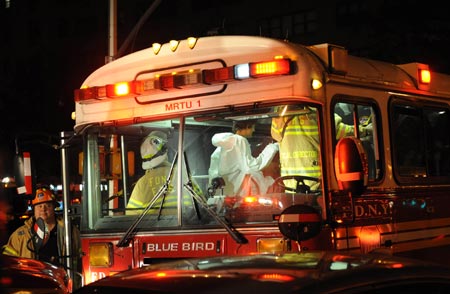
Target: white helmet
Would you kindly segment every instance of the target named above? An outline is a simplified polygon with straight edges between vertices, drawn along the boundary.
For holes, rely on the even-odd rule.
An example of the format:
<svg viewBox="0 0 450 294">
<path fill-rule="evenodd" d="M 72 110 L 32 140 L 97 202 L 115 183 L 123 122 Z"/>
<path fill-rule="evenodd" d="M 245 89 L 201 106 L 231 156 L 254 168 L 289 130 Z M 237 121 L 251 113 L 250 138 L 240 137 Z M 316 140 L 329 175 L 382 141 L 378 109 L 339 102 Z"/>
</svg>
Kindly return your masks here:
<svg viewBox="0 0 450 294">
<path fill-rule="evenodd" d="M 142 168 L 145 170 L 153 168 L 159 165 L 163 162 L 167 160 L 167 136 L 164 132 L 158 131 L 152 131 L 144 140 L 141 145 L 140 151 L 142 160 Z"/>
</svg>

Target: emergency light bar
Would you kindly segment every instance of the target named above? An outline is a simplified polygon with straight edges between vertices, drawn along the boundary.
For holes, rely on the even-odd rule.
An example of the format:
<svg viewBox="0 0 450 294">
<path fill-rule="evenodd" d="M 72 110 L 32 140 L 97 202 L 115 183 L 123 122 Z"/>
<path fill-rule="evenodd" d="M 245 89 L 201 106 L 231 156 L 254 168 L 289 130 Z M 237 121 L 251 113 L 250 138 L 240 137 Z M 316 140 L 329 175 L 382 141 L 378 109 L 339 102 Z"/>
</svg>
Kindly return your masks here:
<svg viewBox="0 0 450 294">
<path fill-rule="evenodd" d="M 75 90 L 75 102 L 88 103 L 110 98 L 133 96 L 148 94 L 157 91 L 166 91 L 176 89 L 183 89 L 189 87 L 225 83 L 252 78 L 270 77 L 284 75 L 288 75 L 293 73 L 292 64 L 291 60 L 283 58 L 279 58 L 269 61 L 240 64 L 233 66 L 202 70 L 198 69 L 193 69 L 181 72 L 176 72 L 160 75 L 155 75 L 154 79 L 137 80 L 126 82 L 121 82 L 103 86 L 91 87 L 87 87 Z"/>
</svg>

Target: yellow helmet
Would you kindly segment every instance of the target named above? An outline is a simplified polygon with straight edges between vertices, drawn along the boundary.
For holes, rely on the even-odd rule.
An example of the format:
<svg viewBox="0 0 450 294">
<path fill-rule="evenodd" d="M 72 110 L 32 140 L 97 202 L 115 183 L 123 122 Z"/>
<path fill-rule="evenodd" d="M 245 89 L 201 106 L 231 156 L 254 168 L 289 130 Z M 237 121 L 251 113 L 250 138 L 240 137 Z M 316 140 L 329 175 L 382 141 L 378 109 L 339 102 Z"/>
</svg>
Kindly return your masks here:
<svg viewBox="0 0 450 294">
<path fill-rule="evenodd" d="M 32 201 L 32 206 L 45 202 L 53 202 L 54 206 L 57 203 L 55 195 L 48 189 L 44 188 L 40 188 L 36 190 L 36 194 L 34 199 Z"/>
</svg>

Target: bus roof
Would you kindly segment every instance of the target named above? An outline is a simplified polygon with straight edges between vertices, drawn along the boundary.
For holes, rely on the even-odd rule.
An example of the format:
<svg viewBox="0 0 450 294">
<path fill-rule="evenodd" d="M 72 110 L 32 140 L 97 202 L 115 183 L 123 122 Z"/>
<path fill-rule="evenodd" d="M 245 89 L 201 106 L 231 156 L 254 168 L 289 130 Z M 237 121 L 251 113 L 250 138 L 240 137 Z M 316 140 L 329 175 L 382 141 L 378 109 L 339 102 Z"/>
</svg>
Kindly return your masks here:
<svg viewBox="0 0 450 294">
<path fill-rule="evenodd" d="M 162 44 L 158 44 L 120 58 L 101 67 L 92 73 L 84 82 L 80 90 L 75 92 L 77 127 L 91 123 L 124 119 L 144 114 L 146 110 L 141 106 L 152 102 L 152 113 L 158 113 L 157 102 L 193 97 L 221 95 L 231 98 L 220 102 L 233 104 L 233 97 L 246 96 L 247 100 L 260 99 L 258 93 L 264 92 L 265 99 L 276 99 L 282 96 L 311 97 L 315 99 L 311 81 L 315 79 L 324 84 L 334 82 L 381 88 L 388 90 L 434 96 L 450 97 L 450 76 L 436 73 L 430 73 L 429 65 L 418 63 L 399 65 L 349 55 L 345 48 L 330 44 L 322 44 L 310 46 L 304 46 L 280 40 L 254 36 L 215 36 L 211 37 L 194 38 Z M 205 70 L 233 68 L 237 65 L 254 63 L 262 61 L 274 60 L 274 58 L 283 58 L 295 64 L 295 73 L 292 69 L 288 77 L 280 75 L 274 83 L 260 82 L 255 79 L 250 79 L 244 83 L 238 78 L 222 80 L 220 85 L 203 81 L 197 81 L 196 87 L 186 87 L 177 92 L 181 87 L 173 86 L 174 91 L 168 91 L 162 87 L 161 76 L 178 75 L 196 69 L 195 79 L 203 79 Z M 147 95 L 135 94 L 128 96 L 130 103 L 124 102 L 125 97 L 110 97 L 104 88 L 118 82 L 151 81 L 152 92 Z M 128 113 L 123 112 L 118 116 L 111 114 L 128 107 Z M 231 84 L 236 80 L 240 80 L 239 87 Z M 151 97 L 138 101 L 136 96 Z M 208 107 L 218 107 L 221 105 L 212 103 Z M 102 107 L 93 104 L 111 103 Z M 110 109 L 110 114 L 105 113 L 104 109 Z M 161 104 L 161 113 L 165 110 Z M 431 77 L 431 81 L 423 79 Z M 87 92 L 79 95 L 80 91 Z M 122 98 L 121 102 L 114 102 Z M 425 72 L 429 75 L 422 76 Z"/>
</svg>

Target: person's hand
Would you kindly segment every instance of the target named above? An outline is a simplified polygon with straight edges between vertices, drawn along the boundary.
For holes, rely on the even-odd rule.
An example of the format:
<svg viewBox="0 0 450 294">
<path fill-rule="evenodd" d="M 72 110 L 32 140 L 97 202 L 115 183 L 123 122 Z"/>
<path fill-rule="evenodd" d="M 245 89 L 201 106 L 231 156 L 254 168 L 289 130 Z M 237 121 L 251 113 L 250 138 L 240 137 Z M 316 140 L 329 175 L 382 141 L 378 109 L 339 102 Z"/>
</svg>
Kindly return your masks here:
<svg viewBox="0 0 450 294">
<path fill-rule="evenodd" d="M 369 125 L 363 126 L 361 124 L 359 128 L 360 132 L 360 136 L 363 137 L 371 136 L 373 132 L 373 128 L 372 123 L 367 124 Z"/>
<path fill-rule="evenodd" d="M 365 135 L 366 136 L 371 136 L 373 132 L 373 128 L 372 123 L 369 123 L 368 125 L 364 127 Z"/>
</svg>

